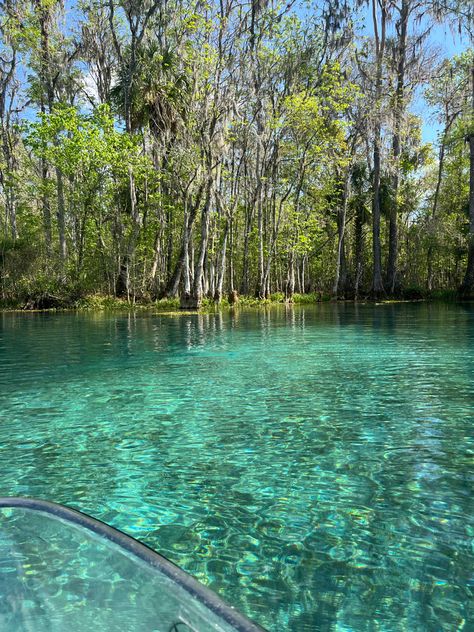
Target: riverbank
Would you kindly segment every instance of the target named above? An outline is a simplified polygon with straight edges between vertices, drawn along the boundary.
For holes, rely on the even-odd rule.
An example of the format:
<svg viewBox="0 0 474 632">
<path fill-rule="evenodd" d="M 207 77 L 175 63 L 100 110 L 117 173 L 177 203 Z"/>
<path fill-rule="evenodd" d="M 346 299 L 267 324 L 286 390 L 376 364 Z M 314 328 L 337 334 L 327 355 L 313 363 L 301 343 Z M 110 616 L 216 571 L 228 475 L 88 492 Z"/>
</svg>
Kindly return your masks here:
<svg viewBox="0 0 474 632">
<path fill-rule="evenodd" d="M 94 294 L 75 300 L 62 299 L 58 297 L 39 298 L 34 301 L 0 301 L 0 311 L 31 312 L 56 311 L 156 311 L 161 313 L 191 311 L 180 309 L 180 298 L 165 298 L 154 301 L 148 300 L 129 300 L 106 295 Z M 226 297 L 219 302 L 207 298 L 203 299 L 201 308 L 197 311 L 203 312 L 240 307 L 259 307 L 286 303 L 284 294 L 276 293 L 265 299 L 246 296 L 239 297 L 236 303 L 231 304 Z M 311 304 L 331 301 L 330 296 L 313 293 L 304 295 L 298 294 L 294 295 L 292 303 L 297 304 Z"/>
<path fill-rule="evenodd" d="M 162 313 L 182 313 L 189 310 L 180 309 L 180 298 L 165 298 L 154 301 L 133 299 L 129 300 L 101 294 L 94 294 L 75 299 L 46 295 L 24 300 L 0 300 L 0 312 L 31 312 L 94 311 L 152 311 Z M 328 294 L 317 292 L 305 294 L 295 294 L 291 301 L 286 301 L 283 293 L 273 293 L 269 298 L 263 299 L 250 296 L 239 296 L 237 303 L 231 303 L 226 296 L 219 302 L 205 298 L 198 312 L 210 312 L 224 309 L 247 308 L 257 308 L 274 305 L 289 304 L 314 304 L 326 302 L 348 302 L 385 304 L 407 302 L 430 301 L 456 302 L 460 300 L 458 292 L 454 290 L 440 290 L 431 292 L 408 291 L 397 298 L 388 298 L 375 301 L 368 297 L 362 297 L 357 300 L 351 299 L 335 299 Z"/>
</svg>

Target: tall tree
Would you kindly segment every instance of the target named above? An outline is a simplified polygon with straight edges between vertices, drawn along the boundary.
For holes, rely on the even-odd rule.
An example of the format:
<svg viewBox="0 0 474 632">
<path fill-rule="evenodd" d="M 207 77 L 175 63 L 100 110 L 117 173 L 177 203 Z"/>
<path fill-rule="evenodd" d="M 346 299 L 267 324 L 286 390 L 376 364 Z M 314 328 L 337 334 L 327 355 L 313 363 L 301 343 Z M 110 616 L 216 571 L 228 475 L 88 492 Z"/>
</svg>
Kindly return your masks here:
<svg viewBox="0 0 474 632">
<path fill-rule="evenodd" d="M 380 183 L 381 179 L 382 131 L 381 111 L 382 107 L 384 61 L 386 45 L 388 14 L 388 0 L 372 0 L 372 20 L 374 33 L 375 55 L 374 107 L 375 113 L 373 136 L 373 186 L 372 219 L 373 261 L 373 273 L 371 293 L 374 298 L 378 298 L 385 293 L 382 277 L 381 226 Z"/>
</svg>

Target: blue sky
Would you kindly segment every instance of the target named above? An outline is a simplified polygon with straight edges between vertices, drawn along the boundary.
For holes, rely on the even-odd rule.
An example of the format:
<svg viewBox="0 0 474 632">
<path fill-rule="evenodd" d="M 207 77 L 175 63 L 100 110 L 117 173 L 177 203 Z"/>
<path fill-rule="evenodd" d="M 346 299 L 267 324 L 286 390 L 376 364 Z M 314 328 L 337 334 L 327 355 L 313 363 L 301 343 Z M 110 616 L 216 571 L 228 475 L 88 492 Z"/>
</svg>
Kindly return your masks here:
<svg viewBox="0 0 474 632">
<path fill-rule="evenodd" d="M 468 47 L 467 43 L 460 35 L 457 31 L 450 27 L 449 22 L 435 24 L 431 29 L 427 43 L 436 53 L 436 61 L 440 62 L 444 59 L 449 58 L 464 51 Z M 423 97 L 424 87 L 418 92 L 412 105 L 411 110 L 422 119 L 422 137 L 424 142 L 436 143 L 438 134 L 440 130 L 440 126 L 435 119 L 434 112 L 425 101 Z M 362 12 L 361 18 L 362 22 L 362 32 L 370 36 L 373 34 L 372 19 L 372 14 L 370 8 L 365 8 Z M 420 30 L 424 29 L 428 24 L 427 20 L 423 20 L 421 24 L 416 27 Z"/>
<path fill-rule="evenodd" d="M 443 59 L 452 57 L 460 53 L 468 47 L 462 40 L 459 35 L 451 31 L 448 25 L 439 24 L 434 27 L 431 38 L 432 43 L 439 48 L 439 62 Z M 415 102 L 413 109 L 415 113 L 421 116 L 423 120 L 423 141 L 435 143 L 440 127 L 434 119 L 433 113 L 429 107 L 425 102 L 421 94 Z"/>
</svg>

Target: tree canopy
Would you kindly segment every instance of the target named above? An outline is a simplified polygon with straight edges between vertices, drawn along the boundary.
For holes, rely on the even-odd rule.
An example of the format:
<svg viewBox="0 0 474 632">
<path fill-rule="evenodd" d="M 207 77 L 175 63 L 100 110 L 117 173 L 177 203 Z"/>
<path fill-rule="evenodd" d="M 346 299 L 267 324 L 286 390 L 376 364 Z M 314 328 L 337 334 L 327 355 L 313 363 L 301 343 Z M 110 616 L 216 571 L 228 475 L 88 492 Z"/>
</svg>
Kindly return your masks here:
<svg viewBox="0 0 474 632">
<path fill-rule="evenodd" d="M 237 2 L 79 0 L 67 5 L 59 0 L 10 0 L 0 3 L 0 293 L 4 302 L 25 302 L 47 293 L 75 299 L 95 292 L 142 300 L 179 296 L 183 307 L 198 307 L 205 296 L 219 302 L 224 295 L 281 296 L 291 301 L 296 293 L 326 294 L 339 298 L 420 296 L 449 289 L 474 297 L 474 95 L 473 8 L 470 0 L 355 0 L 299 2 Z M 464 51 L 450 59 L 439 54 L 434 34 L 441 22 L 464 43 Z M 428 124 L 439 129 L 437 142 L 423 143 L 422 128 Z M 417 114 L 422 99 L 428 105 L 430 121 Z"/>
</svg>

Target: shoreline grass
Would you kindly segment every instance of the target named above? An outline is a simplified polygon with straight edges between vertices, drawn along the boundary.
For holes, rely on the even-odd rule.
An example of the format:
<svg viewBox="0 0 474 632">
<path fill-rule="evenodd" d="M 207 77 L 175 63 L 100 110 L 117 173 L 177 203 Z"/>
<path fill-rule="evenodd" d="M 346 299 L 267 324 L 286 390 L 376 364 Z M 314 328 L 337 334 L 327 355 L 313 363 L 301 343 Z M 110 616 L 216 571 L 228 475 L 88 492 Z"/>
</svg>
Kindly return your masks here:
<svg viewBox="0 0 474 632">
<path fill-rule="evenodd" d="M 261 308 L 279 305 L 293 306 L 326 303 L 342 303 L 386 305 L 391 304 L 427 302 L 463 302 L 455 290 L 439 290 L 428 293 L 414 293 L 408 292 L 405 297 L 374 300 L 362 296 L 359 300 L 351 299 L 334 299 L 328 294 L 317 292 L 306 294 L 295 294 L 291 302 L 286 301 L 283 293 L 276 293 L 265 299 L 261 299 L 250 296 L 241 296 L 237 303 L 233 304 L 225 297 L 218 303 L 212 299 L 204 298 L 200 309 L 195 311 L 180 309 L 179 298 L 165 298 L 154 301 L 148 300 L 128 300 L 107 295 L 97 294 L 91 294 L 75 300 L 67 299 L 58 299 L 60 303 L 57 307 L 43 308 L 30 308 L 28 301 L 12 300 L 0 300 L 0 312 L 32 313 L 53 312 L 152 312 L 163 315 L 172 315 L 216 312 L 226 310 L 248 308 Z"/>
</svg>

